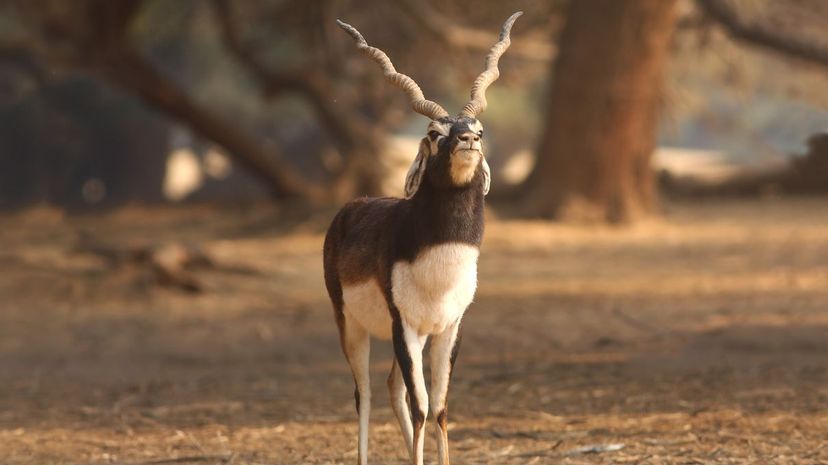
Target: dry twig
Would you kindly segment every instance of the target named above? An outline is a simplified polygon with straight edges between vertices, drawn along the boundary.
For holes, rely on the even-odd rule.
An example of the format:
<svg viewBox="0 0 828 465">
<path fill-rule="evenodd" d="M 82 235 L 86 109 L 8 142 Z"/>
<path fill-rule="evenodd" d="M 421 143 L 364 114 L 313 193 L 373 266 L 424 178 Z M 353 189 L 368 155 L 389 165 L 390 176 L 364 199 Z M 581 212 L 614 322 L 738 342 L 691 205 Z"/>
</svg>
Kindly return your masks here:
<svg viewBox="0 0 828 465">
<path fill-rule="evenodd" d="M 152 459 L 144 461 L 132 462 L 123 462 L 122 465 L 156 465 L 178 463 L 218 462 L 224 465 L 228 465 L 234 461 L 236 454 L 232 453 L 233 454 L 215 455 L 207 455 L 187 456 L 167 458 Z"/>
</svg>

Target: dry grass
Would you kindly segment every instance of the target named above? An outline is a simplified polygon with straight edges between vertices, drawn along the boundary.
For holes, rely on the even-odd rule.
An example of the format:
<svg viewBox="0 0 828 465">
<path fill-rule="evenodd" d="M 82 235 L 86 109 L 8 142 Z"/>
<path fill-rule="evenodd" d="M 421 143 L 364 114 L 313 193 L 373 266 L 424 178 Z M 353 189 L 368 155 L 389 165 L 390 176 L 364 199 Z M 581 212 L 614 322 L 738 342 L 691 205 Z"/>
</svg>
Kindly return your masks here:
<svg viewBox="0 0 828 465">
<path fill-rule="evenodd" d="M 665 219 L 624 229 L 571 227 L 537 222 L 490 221 L 481 261 L 480 292 L 466 318 L 464 343 L 452 388 L 450 435 L 455 463 L 505 464 L 582 463 L 828 463 L 828 206 L 823 199 L 671 206 Z M 321 279 L 321 233 L 331 211 L 300 218 L 264 206 L 246 209 L 146 209 L 134 207 L 100 217 L 69 218 L 44 208 L 0 218 L 0 464 L 149 464 L 153 463 L 336 464 L 356 461 L 356 429 L 350 376 L 341 355 Z M 110 266 L 98 256 L 75 251 L 79 230 L 120 248 L 173 241 L 200 245 L 220 267 L 195 272 L 205 292 L 196 295 L 157 286 L 148 270 L 138 266 Z M 383 385 L 391 354 L 385 344 L 374 344 L 374 392 L 371 453 L 374 463 L 405 463 L 405 455 Z M 624 444 L 622 449 L 585 454 L 583 446 Z M 427 441 L 429 459 L 435 446 Z"/>
</svg>

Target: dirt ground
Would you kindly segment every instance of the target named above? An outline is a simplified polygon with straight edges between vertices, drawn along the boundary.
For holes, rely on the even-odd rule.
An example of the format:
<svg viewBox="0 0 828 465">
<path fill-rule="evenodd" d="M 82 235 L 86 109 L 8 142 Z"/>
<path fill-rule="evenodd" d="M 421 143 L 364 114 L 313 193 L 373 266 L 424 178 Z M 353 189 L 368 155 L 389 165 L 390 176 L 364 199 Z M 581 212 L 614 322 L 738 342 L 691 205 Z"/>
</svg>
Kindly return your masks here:
<svg viewBox="0 0 828 465">
<path fill-rule="evenodd" d="M 828 463 L 828 200 L 719 201 L 666 207 L 665 218 L 628 228 L 578 227 L 490 218 L 481 258 L 479 292 L 465 319 L 463 344 L 450 393 L 450 442 L 454 464 L 582 464 Z M 0 464 L 353 464 L 356 460 L 356 425 L 351 377 L 339 349 L 334 321 L 322 282 L 320 242 L 331 211 L 304 216 L 259 206 L 243 208 L 125 209 L 101 216 L 71 218 L 45 208 L 0 216 Z M 204 291 L 198 294 L 156 284 L 152 269 L 134 261 L 110 261 L 82 246 L 81 236 L 120 251 L 172 242 L 200 246 L 215 266 L 191 270 Z M 391 355 L 387 342 L 374 343 L 372 370 L 374 391 L 370 452 L 372 464 L 405 464 L 406 455 L 384 388 Z M 437 463 L 431 433 L 426 441 L 427 463 Z"/>
</svg>

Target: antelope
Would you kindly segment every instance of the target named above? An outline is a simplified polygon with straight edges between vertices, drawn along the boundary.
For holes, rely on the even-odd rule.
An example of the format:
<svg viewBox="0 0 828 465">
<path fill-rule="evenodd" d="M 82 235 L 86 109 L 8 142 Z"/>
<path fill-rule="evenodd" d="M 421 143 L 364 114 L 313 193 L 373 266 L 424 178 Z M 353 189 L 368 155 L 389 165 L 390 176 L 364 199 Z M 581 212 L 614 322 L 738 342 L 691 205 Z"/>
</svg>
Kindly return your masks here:
<svg viewBox="0 0 828 465">
<path fill-rule="evenodd" d="M 405 181 L 405 198 L 361 198 L 347 203 L 333 219 L 325 238 L 323 255 L 325 284 L 333 306 L 342 349 L 352 372 L 356 387 L 354 393 L 359 420 L 358 464 L 367 465 L 371 391 L 369 377 L 370 336 L 393 342 L 395 356 L 387 382 L 392 405 L 413 465 L 422 465 L 425 421 L 430 408 L 436 420 L 439 465 L 449 465 L 447 426 L 447 390 L 460 344 L 461 320 L 475 293 L 477 285 L 477 263 L 484 227 L 484 197 L 490 188 L 490 170 L 482 151 L 483 126 L 476 118 L 487 107 L 486 88 L 499 77 L 498 60 L 510 45 L 510 29 L 522 12 L 516 12 L 504 23 L 499 39 L 486 57 L 486 68 L 473 82 L 470 99 L 456 117 L 451 117 L 439 104 L 425 99 L 420 87 L 408 76 L 397 72 L 388 56 L 380 49 L 369 46 L 358 30 L 338 19 L 337 24 L 354 39 L 360 52 L 380 65 L 387 81 L 406 92 L 414 111 L 431 119 Z M 432 340 L 430 349 L 431 371 L 430 402 L 423 373 L 423 349 L 430 336 Z"/>
</svg>

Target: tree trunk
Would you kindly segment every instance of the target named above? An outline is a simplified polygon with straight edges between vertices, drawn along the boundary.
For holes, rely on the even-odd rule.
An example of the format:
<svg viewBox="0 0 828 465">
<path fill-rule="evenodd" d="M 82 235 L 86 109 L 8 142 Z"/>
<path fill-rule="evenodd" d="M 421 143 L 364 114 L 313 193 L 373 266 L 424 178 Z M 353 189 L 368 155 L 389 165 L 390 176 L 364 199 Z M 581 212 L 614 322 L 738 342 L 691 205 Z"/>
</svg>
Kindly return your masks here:
<svg viewBox="0 0 828 465">
<path fill-rule="evenodd" d="M 569 220 L 623 222 L 652 211 L 657 203 L 650 161 L 654 146 L 662 81 L 670 39 L 674 26 L 675 0 L 578 0 L 570 2 L 547 104 L 547 118 L 537 155 L 537 163 L 525 185 L 526 204 L 530 215 Z"/>
<path fill-rule="evenodd" d="M 236 162 L 263 181 L 276 198 L 301 198 L 313 201 L 323 201 L 327 195 L 323 190 L 306 181 L 288 165 L 282 157 L 278 157 L 273 148 L 267 150 L 261 144 L 233 125 L 215 116 L 192 100 L 171 81 L 163 77 L 138 53 L 128 49 L 121 49 L 116 53 L 110 55 L 103 66 L 103 71 L 110 80 L 138 96 L 154 108 L 177 119 L 188 126 L 196 133 L 223 146 Z"/>
<path fill-rule="evenodd" d="M 335 146 L 345 161 L 342 168 L 333 181 L 331 191 L 333 201 L 343 202 L 360 195 L 378 196 L 382 194 L 381 187 L 382 173 L 377 169 L 382 147 L 381 129 L 373 126 L 361 118 L 354 102 L 344 102 L 334 94 L 329 77 L 316 69 L 308 69 L 289 71 L 271 69 L 244 45 L 239 23 L 229 0 L 213 0 L 213 10 L 225 46 L 258 82 L 265 97 L 272 98 L 284 92 L 295 92 L 302 96 L 315 111 L 320 125 L 330 136 Z"/>
</svg>

